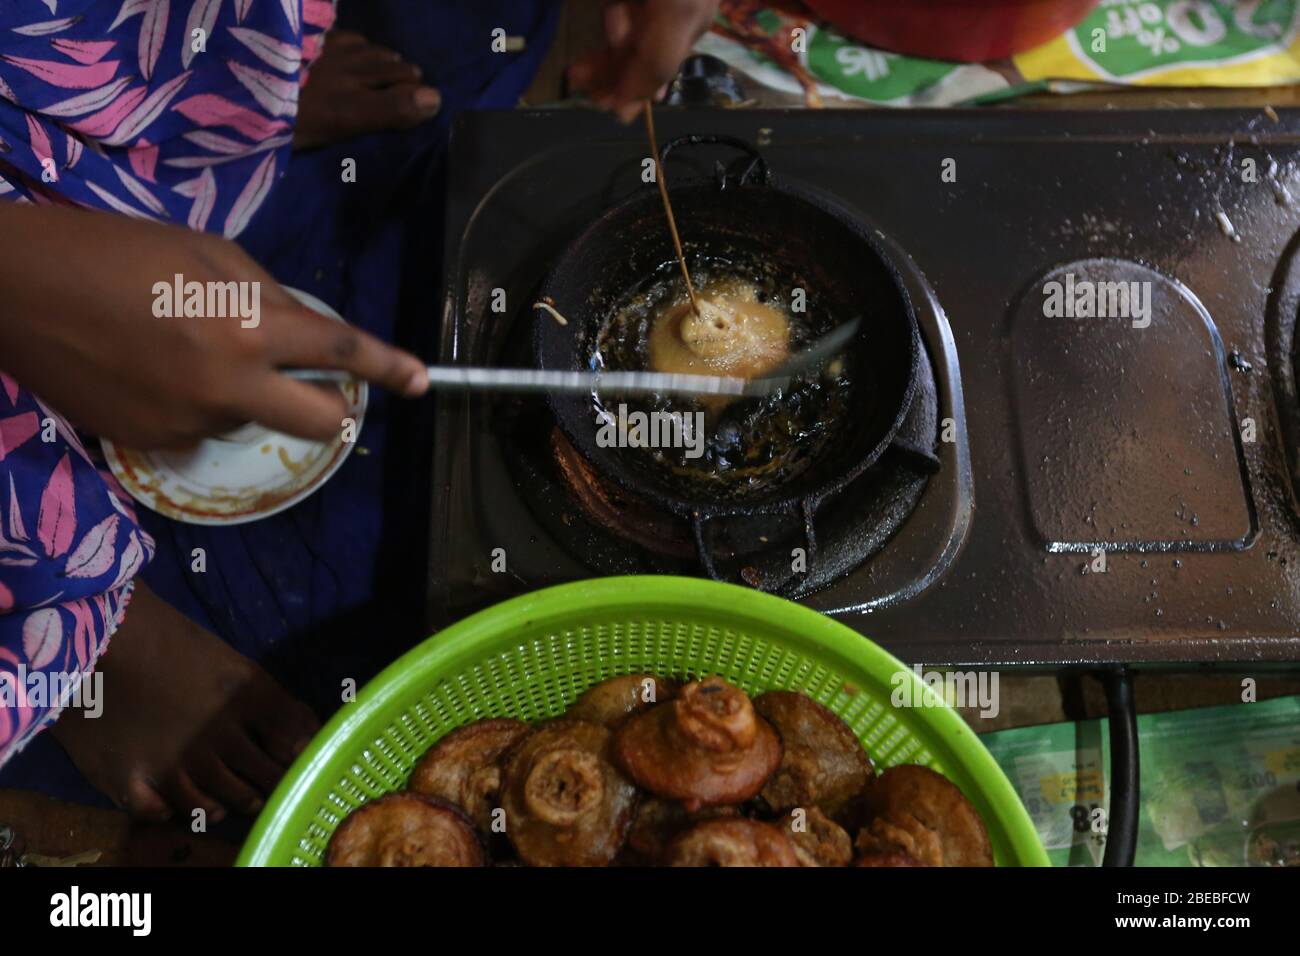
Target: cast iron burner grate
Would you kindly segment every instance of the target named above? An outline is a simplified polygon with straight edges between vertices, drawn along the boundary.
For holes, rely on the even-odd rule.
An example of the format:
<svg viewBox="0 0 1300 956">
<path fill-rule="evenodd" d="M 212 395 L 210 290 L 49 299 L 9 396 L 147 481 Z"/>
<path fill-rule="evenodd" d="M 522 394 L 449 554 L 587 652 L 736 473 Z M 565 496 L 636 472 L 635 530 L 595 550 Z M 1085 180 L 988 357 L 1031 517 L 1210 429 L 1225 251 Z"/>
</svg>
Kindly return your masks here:
<svg viewBox="0 0 1300 956">
<path fill-rule="evenodd" d="M 597 574 L 665 573 L 703 575 L 788 596 L 802 596 L 829 585 L 880 551 L 916 507 L 931 475 L 939 469 L 937 384 L 928 357 L 918 362 L 918 387 L 898 433 L 880 460 L 841 492 L 797 513 L 740 515 L 704 521 L 681 518 L 643 501 L 598 473 L 567 439 L 543 402 L 522 399 L 503 409 L 494 426 L 500 430 L 506 461 L 531 512 L 568 553 Z"/>
<path fill-rule="evenodd" d="M 433 471 L 429 615 L 436 628 L 495 601 L 545 586 L 603 574 L 668 573 L 725 578 L 796 598 L 828 614 L 873 615 L 915 600 L 942 579 L 961 550 L 974 513 L 967 422 L 954 334 L 933 287 L 910 253 L 880 228 L 871 227 L 915 309 L 921 348 L 913 397 L 892 445 L 853 482 L 817 504 L 809 528 L 801 515 L 715 518 L 697 535 L 690 518 L 632 501 L 611 477 L 593 474 L 587 458 L 570 446 L 548 402 L 543 397 L 440 395 Z M 460 123 L 452 152 L 478 158 L 453 164 L 448 246 L 452 251 L 440 361 L 534 368 L 531 304 L 552 269 L 556 251 L 641 184 L 638 146 L 617 139 L 576 143 L 539 163 L 521 163 L 474 140 L 480 123 L 512 125 L 515 113 L 469 118 Z M 682 160 L 699 179 L 715 168 L 710 146 Z M 874 201 L 842 204 L 859 222 L 871 224 Z M 792 548 L 805 549 L 805 566 L 796 573 Z M 510 305 L 509 312 L 494 309 L 496 288 Z M 668 126 L 682 126 L 677 116 L 664 116 Z"/>
</svg>

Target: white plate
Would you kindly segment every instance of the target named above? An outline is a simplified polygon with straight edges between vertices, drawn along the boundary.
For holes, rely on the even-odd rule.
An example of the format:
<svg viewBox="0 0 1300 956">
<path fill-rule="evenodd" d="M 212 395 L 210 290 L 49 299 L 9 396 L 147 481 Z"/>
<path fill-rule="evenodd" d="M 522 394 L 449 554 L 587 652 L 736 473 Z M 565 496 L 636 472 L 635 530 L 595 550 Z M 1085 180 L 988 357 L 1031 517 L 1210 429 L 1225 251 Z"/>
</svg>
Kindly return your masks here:
<svg viewBox="0 0 1300 956">
<path fill-rule="evenodd" d="M 188 449 L 142 452 L 119 447 L 101 438 L 101 444 L 111 470 L 131 496 L 149 509 L 180 522 L 207 525 L 231 525 L 255 521 L 291 507 L 322 487 L 349 455 L 360 433 L 368 398 L 368 386 L 362 381 L 337 386 L 350 404 L 348 414 L 356 423 L 352 441 L 344 441 L 342 432 L 327 443 L 291 437 L 251 423 L 222 436 L 201 441 Z M 285 290 L 318 314 L 343 322 L 342 317 L 318 299 L 297 289 Z"/>
</svg>

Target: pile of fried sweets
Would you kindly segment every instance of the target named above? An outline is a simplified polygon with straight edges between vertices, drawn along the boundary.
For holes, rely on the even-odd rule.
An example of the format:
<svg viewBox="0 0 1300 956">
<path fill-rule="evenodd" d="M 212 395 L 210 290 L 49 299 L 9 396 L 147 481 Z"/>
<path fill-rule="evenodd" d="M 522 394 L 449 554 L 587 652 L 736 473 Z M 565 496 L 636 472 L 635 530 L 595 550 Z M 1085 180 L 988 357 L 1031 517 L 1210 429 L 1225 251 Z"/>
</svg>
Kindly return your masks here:
<svg viewBox="0 0 1300 956">
<path fill-rule="evenodd" d="M 992 866 L 987 830 L 969 801 L 944 777 L 922 766 L 900 765 L 877 774 L 855 734 L 839 718 L 805 694 L 773 690 L 753 698 L 717 676 L 686 683 L 634 673 L 608 680 L 587 690 L 562 717 L 532 725 L 506 718 L 485 719 L 459 728 L 438 741 L 413 769 L 407 789 L 364 804 L 338 825 L 327 850 L 329 866 L 485 866 Z"/>
</svg>

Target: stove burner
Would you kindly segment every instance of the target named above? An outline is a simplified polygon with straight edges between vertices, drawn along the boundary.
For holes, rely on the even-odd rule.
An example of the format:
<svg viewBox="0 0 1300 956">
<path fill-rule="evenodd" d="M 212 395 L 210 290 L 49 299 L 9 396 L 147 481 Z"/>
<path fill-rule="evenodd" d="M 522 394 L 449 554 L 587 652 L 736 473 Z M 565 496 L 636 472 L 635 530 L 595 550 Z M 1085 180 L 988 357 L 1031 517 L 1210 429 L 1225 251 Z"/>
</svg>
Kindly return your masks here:
<svg viewBox="0 0 1300 956">
<path fill-rule="evenodd" d="M 600 476 L 592 466 L 574 447 L 557 425 L 550 433 L 551 448 L 561 479 L 588 516 L 605 531 L 627 539 L 640 547 L 678 559 L 688 559 L 695 551 L 694 545 L 682 539 L 682 529 L 689 526 L 678 517 L 647 505 Z"/>
<path fill-rule="evenodd" d="M 747 554 L 738 528 L 716 526 L 707 539 L 728 575 L 755 567 L 767 588 L 801 588 L 801 604 L 832 616 L 907 661 L 955 666 L 1294 663 L 1300 639 L 1300 359 L 1294 332 L 1300 307 L 1300 207 L 1276 197 L 1300 195 L 1300 110 L 1280 110 L 1277 123 L 1253 111 L 1083 112 L 1047 119 L 1035 113 L 665 110 L 664 136 L 708 130 L 746 138 L 769 129 L 769 158 L 785 177 L 817 186 L 877 225 L 899 260 L 937 384 L 938 416 L 917 446 L 925 452 L 939 429 L 939 469 L 926 477 L 900 447 L 814 514 L 815 554 L 800 582 L 790 581 L 789 551 L 804 539 L 799 520 L 758 530 Z M 656 523 L 609 489 L 604 523 L 560 471 L 546 401 L 438 395 L 432 472 L 428 621 L 436 629 L 496 601 L 594 573 L 704 573 L 688 517 Z M 459 118 L 449 157 L 446 308 L 438 359 L 461 364 L 497 364 L 520 329 L 489 307 L 498 287 L 514 309 L 527 304 L 569 239 L 640 186 L 641 139 L 581 111 L 467 113 Z M 1059 265 L 1099 259 L 1138 264 L 1186 287 L 1212 318 L 1223 346 L 1218 352 L 1169 288 L 1156 296 L 1183 314 L 1182 333 L 1164 336 L 1158 315 L 1141 335 L 1162 346 L 1148 359 L 1128 332 L 1119 343 L 1087 341 L 1092 328 L 1059 329 L 1017 314 L 1028 289 Z M 1267 168 L 1272 187 L 1221 173 L 1231 151 L 1245 151 Z M 1147 522 L 1133 527 L 1130 504 L 1110 484 L 1137 474 Z M 937 189 L 933 157 L 948 156 L 978 176 Z M 1253 505 L 1254 531 L 1243 541 L 1241 520 L 1206 524 L 1228 501 L 1237 514 Z M 1080 573 L 1097 544 L 1105 545 L 1105 573 Z M 1215 210 L 1241 226 L 1237 242 L 1222 232 Z M 1156 495 L 1170 476 L 1177 495 L 1163 509 Z M 1134 467 L 1133 453 L 1155 465 L 1151 478 Z M 1032 381 L 1026 355 L 1037 355 L 1041 389 Z M 1115 405 L 1118 388 L 1147 400 Z M 1200 519 L 1182 524 L 1180 496 Z M 713 155 L 688 160 L 707 175 Z M 1222 441 L 1230 425 L 1241 444 Z M 1050 360 L 1068 346 L 1071 360 Z"/>
<path fill-rule="evenodd" d="M 541 403 L 519 401 L 510 419 L 506 458 L 530 511 L 573 557 L 598 574 L 655 573 L 699 574 L 789 596 L 802 596 L 824 587 L 874 556 L 898 530 L 919 501 L 931 474 L 937 469 L 938 403 L 934 373 L 927 358 L 920 363 L 917 392 L 894 442 L 879 461 L 837 495 L 819 502 L 810 512 L 742 515 L 688 521 L 639 498 L 599 473 L 552 422 Z"/>
</svg>

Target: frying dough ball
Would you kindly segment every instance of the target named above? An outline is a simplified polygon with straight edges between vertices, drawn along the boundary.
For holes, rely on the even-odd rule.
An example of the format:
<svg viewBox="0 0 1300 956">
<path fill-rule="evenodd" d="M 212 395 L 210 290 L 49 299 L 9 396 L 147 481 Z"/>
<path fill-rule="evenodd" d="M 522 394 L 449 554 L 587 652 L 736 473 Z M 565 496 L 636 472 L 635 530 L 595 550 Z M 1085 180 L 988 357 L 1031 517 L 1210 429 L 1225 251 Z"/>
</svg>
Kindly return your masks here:
<svg viewBox="0 0 1300 956">
<path fill-rule="evenodd" d="M 816 806 L 832 817 L 839 818 L 874 776 L 871 762 L 860 742 L 847 725 L 829 710 L 803 694 L 786 691 L 769 691 L 754 699 L 754 709 L 774 726 L 782 741 L 783 755 L 780 765 L 762 790 L 761 796 L 773 810 Z"/>
<path fill-rule="evenodd" d="M 708 819 L 739 816 L 739 809 L 729 806 L 705 808 L 691 815 L 677 802 L 652 796 L 642 799 L 628 835 L 621 861 L 630 864 L 657 864 L 662 862 L 668 845 L 681 832 L 693 824 Z"/>
<path fill-rule="evenodd" d="M 501 775 L 499 763 L 503 753 L 527 733 L 529 727 L 521 721 L 507 718 L 483 720 L 458 728 L 438 741 L 422 758 L 413 771 L 408 786 L 410 791 L 442 798 L 462 807 L 484 832 L 491 832 L 492 812 L 498 804 Z"/>
<path fill-rule="evenodd" d="M 867 790 L 867 809 L 875 817 L 858 840 L 858 849 L 865 852 L 874 849 L 901 849 L 927 865 L 958 866 L 993 866 L 993 855 L 985 826 L 972 805 L 952 782 L 930 769 L 915 765 L 891 767 L 880 775 Z"/>
<path fill-rule="evenodd" d="M 507 754 L 503 764 L 502 805 L 506 812 L 506 832 L 522 861 L 533 866 L 607 866 L 621 849 L 636 808 L 637 791 L 606 758 L 611 731 L 599 724 L 565 718 L 538 725 Z"/>
<path fill-rule="evenodd" d="M 757 794 L 781 758 L 781 744 L 773 728 L 756 715 L 747 694 L 717 676 L 687 684 L 673 701 L 636 714 L 618 728 L 614 742 L 615 760 L 637 784 L 655 794 L 681 801 L 688 813 L 704 807 L 744 802 Z"/>
<path fill-rule="evenodd" d="M 726 279 L 711 284 L 696 293 L 701 314 L 697 315 L 686 298 L 679 300 L 654 319 L 649 334 L 649 359 L 652 370 L 673 373 L 731 375 L 748 378 L 758 377 L 782 363 L 789 355 L 789 324 L 784 313 L 770 305 L 759 302 L 754 287 L 737 279 Z"/>
<path fill-rule="evenodd" d="M 677 693 L 678 685 L 675 681 L 667 680 L 647 674 L 630 674 L 605 680 L 584 692 L 566 712 L 566 716 L 612 726 L 629 714 L 670 699 Z"/>
<path fill-rule="evenodd" d="M 666 858 L 668 865 L 678 867 L 798 867 L 800 863 L 793 847 L 782 831 L 767 823 L 743 818 L 709 820 L 696 824 L 675 838 L 667 849 Z"/>
<path fill-rule="evenodd" d="M 339 825 L 330 841 L 326 856 L 326 865 L 334 867 L 474 867 L 484 865 L 485 859 L 482 843 L 471 822 L 460 809 L 441 799 L 405 792 L 390 794 L 368 803 L 353 812 Z"/>
<path fill-rule="evenodd" d="M 794 809 L 783 818 L 783 830 L 793 847 L 801 865 L 808 867 L 833 867 L 846 866 L 853 857 L 853 847 L 851 838 L 845 830 L 815 807 Z"/>
</svg>

